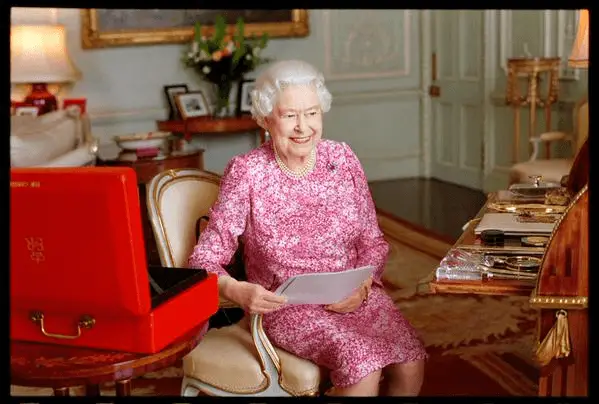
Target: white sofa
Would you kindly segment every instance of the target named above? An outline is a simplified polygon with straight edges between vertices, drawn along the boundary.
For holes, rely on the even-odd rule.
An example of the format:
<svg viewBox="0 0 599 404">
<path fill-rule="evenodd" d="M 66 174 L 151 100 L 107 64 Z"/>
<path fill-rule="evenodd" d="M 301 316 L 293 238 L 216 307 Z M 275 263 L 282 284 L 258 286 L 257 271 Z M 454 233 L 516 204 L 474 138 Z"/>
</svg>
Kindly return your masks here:
<svg viewBox="0 0 599 404">
<path fill-rule="evenodd" d="M 80 114 L 79 109 L 75 107 L 65 110 L 56 111 L 36 117 L 32 116 L 11 116 L 10 156 L 11 162 L 11 167 L 74 167 L 95 165 L 98 143 L 91 133 L 89 118 L 85 115 Z"/>
</svg>

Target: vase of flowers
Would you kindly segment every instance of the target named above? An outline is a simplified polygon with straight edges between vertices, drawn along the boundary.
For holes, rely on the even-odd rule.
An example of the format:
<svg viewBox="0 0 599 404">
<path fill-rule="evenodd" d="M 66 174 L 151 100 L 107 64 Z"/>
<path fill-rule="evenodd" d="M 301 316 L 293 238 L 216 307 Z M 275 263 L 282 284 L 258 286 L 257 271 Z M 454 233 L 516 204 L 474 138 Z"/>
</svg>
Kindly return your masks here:
<svg viewBox="0 0 599 404">
<path fill-rule="evenodd" d="M 228 110 L 230 93 L 233 83 L 242 81 L 245 75 L 270 60 L 261 56 L 262 52 L 268 43 L 268 37 L 266 33 L 260 38 L 253 37 L 245 38 L 244 31 L 244 22 L 242 18 L 237 19 L 235 31 L 232 37 L 227 34 L 227 25 L 223 16 L 217 16 L 215 21 L 214 34 L 209 38 L 201 34 L 202 27 L 200 23 L 196 23 L 194 29 L 194 37 L 191 43 L 190 49 L 186 50 L 183 61 L 186 67 L 192 68 L 205 80 L 213 84 L 216 90 L 216 105 L 213 116 L 225 116 Z"/>
</svg>

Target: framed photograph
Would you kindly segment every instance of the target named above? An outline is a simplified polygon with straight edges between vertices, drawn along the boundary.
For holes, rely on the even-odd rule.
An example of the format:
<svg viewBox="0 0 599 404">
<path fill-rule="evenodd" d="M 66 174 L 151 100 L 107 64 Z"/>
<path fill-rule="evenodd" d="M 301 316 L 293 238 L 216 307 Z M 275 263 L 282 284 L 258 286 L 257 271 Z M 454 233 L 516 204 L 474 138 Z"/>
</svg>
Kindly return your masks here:
<svg viewBox="0 0 599 404">
<path fill-rule="evenodd" d="M 30 105 L 23 103 L 15 103 L 14 112 L 15 116 L 38 116 L 39 112 L 39 108 L 38 106 Z"/>
<path fill-rule="evenodd" d="M 241 16 L 245 21 L 245 36 L 260 36 L 264 33 L 268 34 L 270 38 L 283 37 L 303 37 L 309 34 L 308 12 L 304 9 L 277 10 L 187 9 L 84 9 L 81 12 L 81 23 L 82 47 L 86 49 L 122 46 L 130 46 L 188 42 L 192 40 L 194 24 L 199 21 L 202 25 L 202 34 L 208 36 L 214 32 L 214 22 L 217 15 L 223 15 L 228 24 L 229 33 L 234 33 L 236 21 Z"/>
<path fill-rule="evenodd" d="M 170 110 L 169 113 L 169 120 L 179 119 L 180 115 L 175 100 L 175 95 L 182 94 L 190 92 L 189 91 L 187 84 L 176 84 L 164 86 L 164 90 Z"/>
<path fill-rule="evenodd" d="M 178 111 L 183 119 L 192 118 L 211 115 L 205 95 L 202 91 L 195 91 L 176 95 L 174 96 Z"/>
<path fill-rule="evenodd" d="M 255 85 L 255 80 L 245 80 L 240 83 L 239 88 L 237 100 L 237 109 L 238 115 L 251 114 L 251 102 L 252 104 L 251 96 L 251 92 Z"/>
<path fill-rule="evenodd" d="M 74 98 L 72 99 L 64 99 L 63 102 L 63 109 L 67 109 L 68 107 L 75 106 L 79 108 L 82 115 L 86 113 L 86 98 Z"/>
</svg>

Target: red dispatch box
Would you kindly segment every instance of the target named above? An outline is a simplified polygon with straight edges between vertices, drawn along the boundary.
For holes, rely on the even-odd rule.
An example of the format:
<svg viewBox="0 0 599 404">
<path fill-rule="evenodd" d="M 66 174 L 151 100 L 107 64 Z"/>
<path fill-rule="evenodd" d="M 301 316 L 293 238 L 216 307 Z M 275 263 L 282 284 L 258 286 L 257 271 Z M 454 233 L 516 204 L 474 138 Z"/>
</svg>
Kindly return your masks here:
<svg viewBox="0 0 599 404">
<path fill-rule="evenodd" d="M 218 310 L 218 289 L 215 275 L 202 270 L 178 268 L 148 268 L 143 239 L 139 196 L 135 172 L 129 167 L 87 167 L 83 168 L 11 168 L 10 196 L 11 200 L 10 339 L 141 353 L 156 353 L 187 332 L 208 320 Z"/>
</svg>

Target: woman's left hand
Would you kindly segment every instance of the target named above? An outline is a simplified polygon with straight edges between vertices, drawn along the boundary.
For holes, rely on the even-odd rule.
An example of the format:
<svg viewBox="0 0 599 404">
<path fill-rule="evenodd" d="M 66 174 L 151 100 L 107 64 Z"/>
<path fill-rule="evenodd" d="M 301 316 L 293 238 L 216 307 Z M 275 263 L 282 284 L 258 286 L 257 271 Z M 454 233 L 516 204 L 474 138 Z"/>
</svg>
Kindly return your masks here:
<svg viewBox="0 0 599 404">
<path fill-rule="evenodd" d="M 339 302 L 323 307 L 327 310 L 336 312 L 341 313 L 349 313 L 355 311 L 369 296 L 372 283 L 372 278 L 370 278 L 362 284 L 362 286 L 351 295 L 345 299 Z"/>
</svg>

